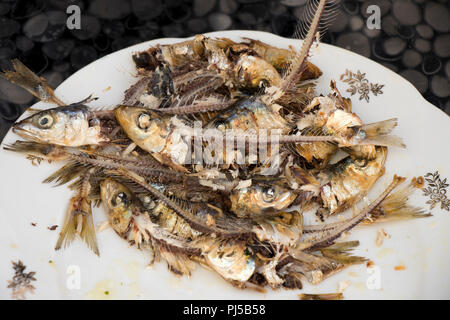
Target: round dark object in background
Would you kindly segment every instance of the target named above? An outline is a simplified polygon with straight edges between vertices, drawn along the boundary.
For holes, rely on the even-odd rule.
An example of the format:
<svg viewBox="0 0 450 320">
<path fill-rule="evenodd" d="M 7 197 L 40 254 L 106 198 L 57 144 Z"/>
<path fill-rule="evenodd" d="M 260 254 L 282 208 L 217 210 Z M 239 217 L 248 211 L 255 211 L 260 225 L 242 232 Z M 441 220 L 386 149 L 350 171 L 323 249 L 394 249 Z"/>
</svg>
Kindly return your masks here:
<svg viewBox="0 0 450 320">
<path fill-rule="evenodd" d="M 97 59 L 97 52 L 92 46 L 84 45 L 82 46 L 78 46 L 73 49 L 71 55 L 70 59 L 71 61 L 72 67 L 78 70 L 93 61 Z"/>
<path fill-rule="evenodd" d="M 371 56 L 370 55 L 370 45 L 369 41 L 367 37 L 360 33 L 354 32 L 343 34 L 336 39 L 336 44 L 341 47 L 352 51 L 367 57 Z"/>
<path fill-rule="evenodd" d="M 428 82 L 427 78 L 423 74 L 416 70 L 408 69 L 401 72 L 400 71 L 400 75 L 412 83 L 422 95 L 424 93 L 428 90 Z"/>
<path fill-rule="evenodd" d="M 441 60 L 435 56 L 433 55 L 428 55 L 423 59 L 422 68 L 423 73 L 427 75 L 432 75 L 437 73 L 441 70 L 442 64 Z"/>
</svg>

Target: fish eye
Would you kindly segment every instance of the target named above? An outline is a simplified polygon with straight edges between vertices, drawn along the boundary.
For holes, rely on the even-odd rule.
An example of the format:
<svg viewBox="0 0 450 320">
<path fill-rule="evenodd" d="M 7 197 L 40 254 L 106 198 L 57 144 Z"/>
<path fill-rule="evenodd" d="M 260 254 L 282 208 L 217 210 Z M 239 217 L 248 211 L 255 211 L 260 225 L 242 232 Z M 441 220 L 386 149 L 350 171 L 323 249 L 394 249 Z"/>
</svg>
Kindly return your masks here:
<svg viewBox="0 0 450 320">
<path fill-rule="evenodd" d="M 120 219 L 118 217 L 114 217 L 112 220 L 112 224 L 115 225 L 121 224 L 120 223 Z"/>
<path fill-rule="evenodd" d="M 111 202 L 114 207 L 119 206 L 117 205 L 121 205 L 128 206 L 129 204 L 129 196 L 124 192 L 120 192 L 114 197 L 113 198 Z"/>
<path fill-rule="evenodd" d="M 366 137 L 366 132 L 363 130 L 359 130 L 357 134 L 358 136 L 358 138 L 363 139 L 367 138 Z"/>
<path fill-rule="evenodd" d="M 262 197 L 265 202 L 272 202 L 274 200 L 275 196 L 275 189 L 272 187 L 265 187 L 263 190 L 263 192 Z"/>
<path fill-rule="evenodd" d="M 362 167 L 366 166 L 367 162 L 367 160 L 365 159 L 357 159 L 354 161 L 357 166 Z"/>
<path fill-rule="evenodd" d="M 220 119 L 215 122 L 216 129 L 220 131 L 224 131 L 226 128 L 226 121 L 224 119 Z"/>
<path fill-rule="evenodd" d="M 151 116 L 147 113 L 141 113 L 138 118 L 138 127 L 141 129 L 147 129 L 149 126 L 150 128 L 151 120 Z"/>
<path fill-rule="evenodd" d="M 46 129 L 50 128 L 53 124 L 54 121 L 52 116 L 49 114 L 45 114 L 41 116 L 40 116 L 37 121 L 38 126 L 42 129 Z"/>
<path fill-rule="evenodd" d="M 260 81 L 258 85 L 258 87 L 265 89 L 271 86 L 270 85 L 270 84 L 268 80 L 267 79 L 264 79 L 260 80 Z"/>
</svg>

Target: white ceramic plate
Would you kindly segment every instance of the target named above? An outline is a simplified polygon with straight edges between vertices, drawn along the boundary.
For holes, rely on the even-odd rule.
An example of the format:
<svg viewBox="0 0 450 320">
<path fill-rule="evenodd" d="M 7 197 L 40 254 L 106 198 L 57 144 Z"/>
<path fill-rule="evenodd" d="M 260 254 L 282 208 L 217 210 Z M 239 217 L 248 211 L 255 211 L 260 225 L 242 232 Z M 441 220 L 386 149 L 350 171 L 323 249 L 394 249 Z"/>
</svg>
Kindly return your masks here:
<svg viewBox="0 0 450 320">
<path fill-rule="evenodd" d="M 356 228 L 348 239 L 360 239 L 360 247 L 354 252 L 371 259 L 377 267 L 375 273 L 369 273 L 365 265 L 351 266 L 314 287 L 305 282 L 303 291 L 269 290 L 265 294 L 233 288 L 214 273 L 198 267 L 191 278 L 177 278 L 167 270 L 165 263 L 159 263 L 150 268 L 146 268 L 149 259 L 146 253 L 130 247 L 110 229 L 97 234 L 101 257 L 97 257 L 80 240 L 76 240 L 70 248 L 57 252 L 53 250 L 60 227 L 53 232 L 46 227 L 62 224 L 66 208 L 71 192 L 65 187 L 54 188 L 50 185 L 45 185 L 40 182 L 56 169 L 55 165 L 42 164 L 34 168 L 24 156 L 0 150 L 0 227 L 0 298 L 9 299 L 12 291 L 4 285 L 13 275 L 11 261 L 22 260 L 28 271 L 36 271 L 35 293 L 26 295 L 28 299 L 122 298 L 128 299 L 297 299 L 297 293 L 316 293 L 337 292 L 339 281 L 350 281 L 344 296 L 351 299 L 385 299 L 450 298 L 450 265 L 449 248 L 450 212 L 442 209 L 439 204 L 433 209 L 431 218 L 361 227 Z M 369 194 L 372 199 L 389 184 L 394 173 L 407 177 L 420 176 L 438 171 L 441 179 L 450 178 L 449 154 L 450 120 L 448 116 L 424 100 L 411 84 L 396 74 L 371 60 L 337 47 L 322 44 L 315 48 L 311 60 L 324 72 L 318 83 L 318 93 L 328 94 L 330 80 L 334 79 L 343 95 L 348 96 L 349 84 L 339 80 L 346 69 L 364 72 L 369 82 L 383 84 L 382 94 L 375 96 L 370 92 L 370 101 L 360 100 L 358 94 L 352 96 L 354 110 L 366 123 L 397 117 L 400 123 L 394 132 L 403 138 L 407 146 L 406 150 L 390 149 L 385 174 Z M 113 106 L 122 101 L 123 93 L 135 80 L 131 53 L 158 43 L 173 43 L 183 39 L 162 39 L 147 42 L 116 52 L 92 63 L 73 75 L 57 88 L 56 93 L 64 102 L 76 102 L 92 94 L 100 98 L 90 106 Z M 282 38 L 268 33 L 248 31 L 228 31 L 208 34 L 209 36 L 226 37 L 238 41 L 243 37 L 258 39 L 279 47 L 300 46 L 300 41 Z M 429 209 L 428 198 L 419 189 L 412 198 L 412 202 Z M 377 230 L 382 227 L 392 236 L 379 247 L 375 245 Z M 107 219 L 101 207 L 93 212 L 95 224 Z M 18 137 L 9 132 L 2 143 L 13 143 Z M 404 265 L 405 270 L 396 271 L 395 266 Z M 377 278 L 381 286 L 377 290 Z M 80 285 L 77 289 L 77 278 Z"/>
</svg>

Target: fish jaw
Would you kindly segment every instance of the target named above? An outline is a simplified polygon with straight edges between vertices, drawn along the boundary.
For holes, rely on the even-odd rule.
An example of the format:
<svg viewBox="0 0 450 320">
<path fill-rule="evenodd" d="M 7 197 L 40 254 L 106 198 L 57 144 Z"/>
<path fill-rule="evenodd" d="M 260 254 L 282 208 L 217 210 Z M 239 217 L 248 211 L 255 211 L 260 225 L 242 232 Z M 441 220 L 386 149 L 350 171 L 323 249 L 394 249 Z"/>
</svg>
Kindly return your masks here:
<svg viewBox="0 0 450 320">
<path fill-rule="evenodd" d="M 45 142 L 47 141 L 42 141 L 34 132 L 27 130 L 25 124 L 21 123 L 15 123 L 12 128 L 12 132 L 29 141 L 40 142 Z"/>
</svg>

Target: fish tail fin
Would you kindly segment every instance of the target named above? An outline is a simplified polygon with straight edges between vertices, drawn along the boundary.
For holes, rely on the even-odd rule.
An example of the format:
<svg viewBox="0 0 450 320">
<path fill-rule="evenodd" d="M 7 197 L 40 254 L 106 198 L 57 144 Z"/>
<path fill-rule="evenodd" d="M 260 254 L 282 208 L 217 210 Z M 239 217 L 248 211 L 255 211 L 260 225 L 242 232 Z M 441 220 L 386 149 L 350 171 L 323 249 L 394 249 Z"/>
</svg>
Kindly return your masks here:
<svg viewBox="0 0 450 320">
<path fill-rule="evenodd" d="M 74 212 L 73 210 L 74 204 L 76 200 L 74 196 L 70 201 L 69 207 L 66 213 L 65 221 L 63 227 L 61 231 L 55 247 L 55 250 L 59 250 L 63 245 L 65 248 L 71 244 L 75 238 L 76 232 L 76 220 L 74 216 Z"/>
<path fill-rule="evenodd" d="M 386 120 L 377 122 L 361 126 L 361 130 L 365 131 L 365 138 L 361 141 L 364 143 L 377 145 L 382 146 L 390 146 L 402 148 L 406 148 L 406 146 L 400 137 L 395 136 L 390 134 L 395 127 L 397 126 L 398 122 L 398 118 L 393 118 Z"/>
<path fill-rule="evenodd" d="M 59 186 L 81 177 L 91 168 L 89 167 L 78 163 L 74 161 L 69 161 L 69 162 L 56 171 L 45 179 L 42 183 L 48 183 L 55 182 Z"/>
<path fill-rule="evenodd" d="M 77 233 L 81 238 L 93 252 L 99 256 L 99 253 L 92 214 L 91 202 L 84 197 L 76 196 L 71 199 L 64 224 L 56 244 L 55 250 L 59 250 L 62 247 L 66 248 L 72 243 L 75 237 Z"/>
<path fill-rule="evenodd" d="M 324 248 L 320 249 L 322 255 L 335 261 L 343 265 L 348 265 L 359 264 L 363 263 L 368 260 L 363 257 L 350 255 L 350 251 L 357 247 L 359 245 L 359 241 L 348 241 L 344 242 L 336 243 L 331 246 Z"/>
<path fill-rule="evenodd" d="M 187 256 L 179 253 L 175 254 L 168 249 L 163 246 L 159 247 L 159 252 L 161 256 L 167 263 L 169 270 L 175 274 L 181 276 L 185 275 L 189 277 L 195 268 L 196 264 Z"/>
<path fill-rule="evenodd" d="M 29 158 L 32 157 L 38 158 L 42 160 L 55 161 L 63 160 L 67 158 L 66 153 L 62 147 L 60 146 L 49 144 L 45 144 L 32 141 L 22 141 L 18 140 L 11 144 L 6 144 L 3 148 L 5 150 L 24 154 L 28 156 Z"/>
<path fill-rule="evenodd" d="M 27 153 L 36 152 L 44 154 L 44 152 L 41 148 L 43 147 L 41 146 L 48 146 L 50 145 L 45 145 L 32 141 L 23 141 L 17 140 L 17 141 L 11 144 L 6 144 L 4 147 L 5 150 L 10 151 L 27 154 Z"/>
<path fill-rule="evenodd" d="M 1 77 L 23 88 L 42 101 L 51 103 L 56 104 L 60 106 L 64 106 L 65 104 L 55 96 L 53 89 L 49 86 L 44 78 L 38 76 L 21 62 L 17 59 L 14 59 L 11 61 L 15 71 L 5 71 L 2 73 L 0 73 L 0 77 Z"/>
<path fill-rule="evenodd" d="M 306 294 L 302 293 L 304 294 L 299 294 L 298 296 L 300 300 L 341 300 L 344 298 L 343 293 L 335 293 L 315 294 Z"/>
<path fill-rule="evenodd" d="M 401 188 L 389 195 L 371 215 L 369 220 L 364 221 L 364 224 L 369 224 L 375 222 L 379 222 L 419 218 L 423 218 L 432 216 L 432 213 L 426 213 L 424 209 L 419 207 L 413 206 L 408 203 L 409 198 L 415 190 L 423 184 L 423 178 L 419 177 L 420 178 L 413 178 L 410 183 Z"/>
<path fill-rule="evenodd" d="M 82 199 L 84 209 L 88 209 L 88 214 L 82 216 L 82 225 L 80 235 L 81 238 L 94 253 L 99 257 L 99 252 L 93 220 L 91 202 L 85 198 Z"/>
</svg>

